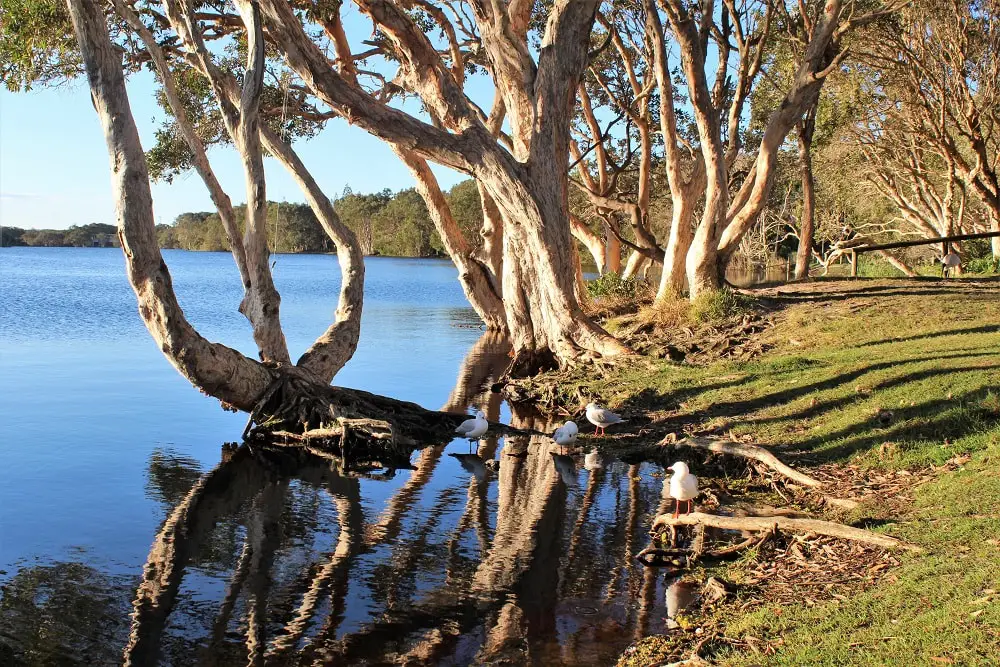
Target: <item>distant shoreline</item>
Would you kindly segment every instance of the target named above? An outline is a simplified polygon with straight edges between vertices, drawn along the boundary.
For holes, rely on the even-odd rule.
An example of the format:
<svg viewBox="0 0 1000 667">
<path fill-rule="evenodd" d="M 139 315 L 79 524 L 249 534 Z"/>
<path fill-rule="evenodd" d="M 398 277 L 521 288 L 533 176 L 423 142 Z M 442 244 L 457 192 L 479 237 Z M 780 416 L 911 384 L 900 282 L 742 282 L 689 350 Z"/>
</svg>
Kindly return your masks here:
<svg viewBox="0 0 1000 667">
<path fill-rule="evenodd" d="M 88 250 L 121 250 L 120 246 L 106 246 L 36 245 L 20 244 L 18 245 L 0 245 L 0 249 L 65 249 Z M 395 255 L 375 254 L 373 255 L 365 255 L 364 258 L 407 259 L 450 260 L 449 256 L 444 254 L 426 255 Z M 271 255 L 324 255 L 337 256 L 337 251 L 303 251 L 299 252 L 289 251 L 271 252 Z M 179 251 L 195 253 L 215 253 L 230 254 L 230 250 L 208 250 L 177 248 L 160 248 L 161 251 Z"/>
</svg>

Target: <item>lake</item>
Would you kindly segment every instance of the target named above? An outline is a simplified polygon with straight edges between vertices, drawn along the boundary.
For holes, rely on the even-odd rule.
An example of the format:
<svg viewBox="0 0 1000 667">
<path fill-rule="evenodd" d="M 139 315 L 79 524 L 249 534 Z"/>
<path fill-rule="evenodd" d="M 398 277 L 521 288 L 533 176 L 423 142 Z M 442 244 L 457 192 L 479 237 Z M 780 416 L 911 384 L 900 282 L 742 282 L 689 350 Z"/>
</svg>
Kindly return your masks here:
<svg viewBox="0 0 1000 667">
<path fill-rule="evenodd" d="M 348 475 L 322 457 L 236 448 L 247 416 L 228 413 L 189 385 L 162 356 L 142 325 L 118 249 L 2 248 L 0 257 L 0 664 L 168 664 L 467 664 L 608 665 L 635 638 L 665 629 L 665 577 L 634 563 L 660 502 L 662 471 L 651 464 L 631 465 L 574 452 L 560 459 L 550 442 L 458 441 L 413 452 L 412 469 Z M 508 407 L 474 389 L 506 363 L 503 345 L 485 337 L 457 282 L 456 271 L 448 261 L 368 258 L 361 343 L 334 383 L 416 402 L 428 408 L 465 410 L 471 401 L 504 422 L 511 419 Z M 181 305 L 194 326 L 206 336 L 256 357 L 249 324 L 237 311 L 242 287 L 228 253 L 163 252 Z M 281 316 L 293 360 L 325 329 L 336 306 L 340 274 L 334 255 L 276 255 L 274 274 L 282 299 Z"/>
</svg>

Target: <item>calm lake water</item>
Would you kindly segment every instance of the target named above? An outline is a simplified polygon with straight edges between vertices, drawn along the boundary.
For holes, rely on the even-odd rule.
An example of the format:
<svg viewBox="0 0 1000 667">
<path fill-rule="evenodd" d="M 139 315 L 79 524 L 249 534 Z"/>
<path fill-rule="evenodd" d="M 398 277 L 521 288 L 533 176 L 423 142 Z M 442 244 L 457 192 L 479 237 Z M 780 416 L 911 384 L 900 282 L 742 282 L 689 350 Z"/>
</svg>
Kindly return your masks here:
<svg viewBox="0 0 1000 667">
<path fill-rule="evenodd" d="M 117 249 L 3 248 L 0 256 L 0 665 L 37 664 L 233 664 L 610 664 L 635 637 L 665 629 L 664 577 L 635 564 L 632 555 L 646 545 L 649 521 L 660 503 L 660 469 L 586 457 L 582 451 L 560 459 L 548 441 L 481 440 L 474 459 L 465 440 L 417 451 L 411 459 L 415 468 L 362 477 L 345 475 L 323 458 L 224 447 L 240 437 L 246 417 L 225 412 L 177 375 L 142 327 Z M 510 410 L 477 391 L 507 360 L 503 343 L 485 339 L 447 261 L 369 258 L 360 349 L 335 382 L 412 401 L 433 409 L 484 406 L 494 419 L 511 420 Z M 187 318 L 205 335 L 255 356 L 249 325 L 237 311 L 241 289 L 231 257 L 225 253 L 164 252 Z M 336 305 L 340 278 L 335 256 L 278 255 L 274 275 L 282 297 L 282 320 L 294 359 L 325 329 Z"/>
</svg>

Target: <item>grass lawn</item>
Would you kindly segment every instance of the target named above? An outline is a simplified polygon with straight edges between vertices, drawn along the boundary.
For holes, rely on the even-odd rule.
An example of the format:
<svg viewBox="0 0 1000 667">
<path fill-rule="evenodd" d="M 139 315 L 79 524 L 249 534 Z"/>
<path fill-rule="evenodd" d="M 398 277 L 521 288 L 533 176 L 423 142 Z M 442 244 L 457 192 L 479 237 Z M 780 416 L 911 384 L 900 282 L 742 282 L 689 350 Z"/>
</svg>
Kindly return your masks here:
<svg viewBox="0 0 1000 667">
<path fill-rule="evenodd" d="M 579 378 L 560 387 L 568 395 L 595 395 L 637 418 L 652 437 L 669 430 L 730 435 L 770 447 L 795 467 L 837 466 L 863 478 L 910 475 L 921 480 L 904 499 L 865 494 L 861 509 L 844 521 L 873 520 L 878 530 L 922 546 L 925 553 L 900 555 L 901 564 L 886 571 L 873 585 L 815 603 L 753 604 L 754 590 L 742 591 L 734 602 L 713 607 L 703 621 L 721 629 L 722 639 L 701 652 L 726 665 L 772 665 L 1000 665 L 1000 280 L 870 280 L 821 282 L 762 291 L 761 302 L 775 309 L 775 325 L 761 334 L 772 349 L 749 362 L 720 362 L 702 367 L 646 360 L 596 379 Z M 739 581 L 739 563 L 712 572 Z"/>
</svg>

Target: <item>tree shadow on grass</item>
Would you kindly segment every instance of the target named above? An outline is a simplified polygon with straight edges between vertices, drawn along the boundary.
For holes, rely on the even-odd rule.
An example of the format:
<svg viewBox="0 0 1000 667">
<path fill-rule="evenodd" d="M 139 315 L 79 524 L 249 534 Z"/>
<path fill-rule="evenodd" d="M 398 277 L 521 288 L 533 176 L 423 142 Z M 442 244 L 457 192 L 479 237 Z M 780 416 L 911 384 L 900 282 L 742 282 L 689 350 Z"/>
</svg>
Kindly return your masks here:
<svg viewBox="0 0 1000 667">
<path fill-rule="evenodd" d="M 855 393 L 850 395 L 824 401 L 795 412 L 783 415 L 770 417 L 750 418 L 747 422 L 756 425 L 772 424 L 814 418 L 829 412 L 869 398 L 868 394 Z M 975 365 L 971 366 L 952 367 L 945 369 L 928 369 L 886 379 L 871 386 L 869 391 L 883 391 L 893 387 L 937 376 L 943 377 L 951 374 L 986 370 L 982 366 Z M 1000 356 L 1000 353 L 981 353 L 955 356 L 949 358 Z"/>
<path fill-rule="evenodd" d="M 867 374 L 908 364 L 989 356 L 1000 356 L 1000 353 L 980 352 L 972 353 L 949 354 L 920 357 L 899 361 L 889 361 L 872 364 L 805 385 L 798 385 L 776 392 L 749 399 L 715 404 L 711 407 L 711 416 L 721 416 L 728 417 L 745 415 L 766 408 L 780 405 L 814 392 L 833 389 L 846 383 L 852 382 Z M 939 374 L 943 371 L 939 370 L 927 371 L 928 375 Z M 877 384 L 875 388 L 886 388 Z"/>
<path fill-rule="evenodd" d="M 1000 333 L 1000 325 L 986 325 L 988 326 L 972 327 L 961 329 L 951 329 L 905 337 L 896 337 L 866 342 L 855 345 L 856 348 L 877 346 L 887 344 L 910 342 L 918 340 L 926 340 L 934 338 L 972 334 L 977 334 Z"/>
<path fill-rule="evenodd" d="M 992 277 L 977 279 L 974 283 L 970 281 L 947 282 L 937 278 L 921 277 L 897 281 L 891 284 L 878 284 L 853 287 L 845 287 L 838 289 L 803 290 L 795 292 L 778 292 L 761 295 L 764 299 L 780 306 L 785 306 L 800 303 L 819 303 L 840 301 L 871 296 L 889 296 L 910 298 L 928 296 L 952 296 L 959 294 L 982 292 L 982 283 L 1000 283 L 1000 277 Z M 872 279 L 858 278 L 853 280 L 861 282 L 881 282 L 887 279 Z"/>
<path fill-rule="evenodd" d="M 845 460 L 856 454 L 887 442 L 906 441 L 937 441 L 943 443 L 945 439 L 956 440 L 982 430 L 984 423 L 1000 426 L 1000 418 L 983 408 L 979 409 L 977 415 L 968 415 L 969 407 L 960 412 L 953 409 L 983 395 L 982 390 L 974 390 L 950 399 L 938 399 L 894 410 L 893 424 L 885 427 L 876 415 L 835 432 L 805 439 L 800 444 L 802 449 L 810 451 L 802 457 L 821 462 Z M 840 444 L 824 448 L 824 444 L 842 440 Z M 918 417 L 921 421 L 912 421 Z"/>
</svg>

